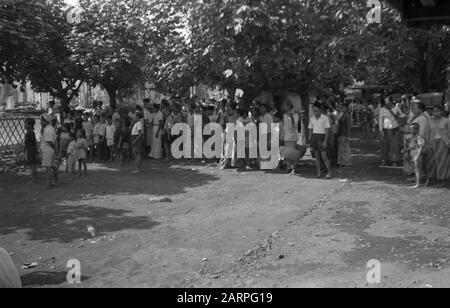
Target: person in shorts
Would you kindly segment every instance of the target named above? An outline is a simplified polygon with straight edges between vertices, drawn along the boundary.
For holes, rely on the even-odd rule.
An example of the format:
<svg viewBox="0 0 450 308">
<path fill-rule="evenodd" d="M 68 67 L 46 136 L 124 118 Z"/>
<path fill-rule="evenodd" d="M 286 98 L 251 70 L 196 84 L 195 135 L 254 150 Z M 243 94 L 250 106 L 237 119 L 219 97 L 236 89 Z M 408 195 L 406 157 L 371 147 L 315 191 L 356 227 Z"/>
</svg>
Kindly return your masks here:
<svg viewBox="0 0 450 308">
<path fill-rule="evenodd" d="M 311 150 L 314 152 L 316 160 L 316 165 L 318 174 L 318 178 L 322 178 L 322 171 L 321 167 L 322 161 L 325 163 L 328 173 L 326 177 L 328 179 L 332 179 L 331 164 L 327 154 L 328 139 L 331 132 L 331 126 L 329 118 L 323 114 L 322 105 L 315 103 L 313 109 L 313 115 L 310 121 L 309 128 L 310 132 L 310 136 Z"/>
<path fill-rule="evenodd" d="M 41 143 L 40 147 L 42 155 L 42 161 L 41 165 L 45 168 L 47 173 L 50 173 L 50 187 L 58 187 L 58 172 L 56 160 L 56 145 L 57 139 L 55 130 L 53 126 L 51 125 L 52 121 L 52 117 L 48 114 L 43 114 L 41 118 L 42 133 L 41 136 Z"/>
</svg>

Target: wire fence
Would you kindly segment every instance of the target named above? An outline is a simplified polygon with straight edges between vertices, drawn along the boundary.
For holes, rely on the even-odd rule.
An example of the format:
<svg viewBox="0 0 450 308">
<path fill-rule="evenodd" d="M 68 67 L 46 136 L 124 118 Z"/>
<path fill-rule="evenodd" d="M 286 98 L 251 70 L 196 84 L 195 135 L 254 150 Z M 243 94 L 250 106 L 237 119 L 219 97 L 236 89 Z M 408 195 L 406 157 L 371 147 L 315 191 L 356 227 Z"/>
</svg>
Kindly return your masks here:
<svg viewBox="0 0 450 308">
<path fill-rule="evenodd" d="M 20 162 L 23 158 L 24 141 L 26 132 L 25 125 L 25 119 L 28 117 L 20 116 L 16 116 L 18 117 L 0 118 L 0 163 L 15 163 Z M 40 131 L 39 130 L 36 124 L 36 131 Z"/>
</svg>

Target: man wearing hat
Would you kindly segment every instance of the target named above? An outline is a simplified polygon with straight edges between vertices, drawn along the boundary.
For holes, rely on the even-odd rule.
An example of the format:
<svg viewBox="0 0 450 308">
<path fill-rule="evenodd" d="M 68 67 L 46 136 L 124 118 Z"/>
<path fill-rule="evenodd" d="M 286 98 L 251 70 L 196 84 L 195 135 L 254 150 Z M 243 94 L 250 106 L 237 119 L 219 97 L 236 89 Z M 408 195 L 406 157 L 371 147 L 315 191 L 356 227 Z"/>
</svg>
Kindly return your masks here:
<svg viewBox="0 0 450 308">
<path fill-rule="evenodd" d="M 49 173 L 50 171 L 50 187 L 58 187 L 58 172 L 55 160 L 56 156 L 56 143 L 57 139 L 55 130 L 52 124 L 53 120 L 50 114 L 43 114 L 41 117 L 41 125 L 42 129 L 41 142 L 42 163 L 41 165 L 46 168 L 46 172 Z"/>
</svg>

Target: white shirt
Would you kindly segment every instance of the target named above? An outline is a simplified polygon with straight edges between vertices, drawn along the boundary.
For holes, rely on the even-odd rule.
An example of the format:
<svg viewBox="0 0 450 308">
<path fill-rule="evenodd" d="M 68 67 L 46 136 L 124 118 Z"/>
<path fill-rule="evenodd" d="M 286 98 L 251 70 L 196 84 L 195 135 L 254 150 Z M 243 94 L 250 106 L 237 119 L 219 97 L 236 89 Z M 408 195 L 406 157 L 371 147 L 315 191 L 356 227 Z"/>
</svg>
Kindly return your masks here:
<svg viewBox="0 0 450 308">
<path fill-rule="evenodd" d="M 149 124 L 153 125 L 154 123 L 154 121 L 156 117 L 156 113 L 150 113 L 146 116 L 143 117 L 146 119 Z"/>
<path fill-rule="evenodd" d="M 272 116 L 268 113 L 267 113 L 262 117 L 261 122 L 261 123 L 272 124 L 273 124 L 273 120 Z"/>
<path fill-rule="evenodd" d="M 400 109 L 397 106 L 390 110 L 393 112 L 391 112 L 385 107 L 381 109 L 380 114 L 380 130 L 389 129 L 395 129 L 399 127 L 399 124 L 397 120 L 394 116 L 394 115 L 399 116 L 404 116 Z"/>
<path fill-rule="evenodd" d="M 142 133 L 143 133 L 143 126 L 142 121 L 137 121 L 134 125 L 132 131 L 132 136 L 137 136 Z"/>
<path fill-rule="evenodd" d="M 82 126 L 85 131 L 86 137 L 86 138 L 90 138 L 93 134 L 94 127 L 93 127 L 92 123 L 88 121 L 89 122 L 83 122 Z"/>
<path fill-rule="evenodd" d="M 291 116 L 287 114 L 286 113 L 283 117 L 284 135 L 284 141 L 298 141 L 298 131 L 294 115 L 293 116 L 293 122 Z"/>
<path fill-rule="evenodd" d="M 105 137 L 106 135 L 106 131 L 107 125 L 105 124 L 99 124 L 98 130 L 98 134 L 101 136 Z"/>
<path fill-rule="evenodd" d="M 41 151 L 44 152 L 51 152 L 55 150 L 51 147 L 49 143 L 52 143 L 56 144 L 56 139 L 57 139 L 55 130 L 51 125 L 47 125 L 44 129 L 44 130 L 41 137 Z"/>
<path fill-rule="evenodd" d="M 331 129 L 330 121 L 328 117 L 322 114 L 318 120 L 314 115 L 310 120 L 309 129 L 313 129 L 313 134 L 326 134 L 327 130 L 327 129 Z"/>
<path fill-rule="evenodd" d="M 106 138 L 110 140 L 114 139 L 114 135 L 116 130 L 116 126 L 112 124 L 113 125 L 107 126 L 106 131 Z"/>
</svg>

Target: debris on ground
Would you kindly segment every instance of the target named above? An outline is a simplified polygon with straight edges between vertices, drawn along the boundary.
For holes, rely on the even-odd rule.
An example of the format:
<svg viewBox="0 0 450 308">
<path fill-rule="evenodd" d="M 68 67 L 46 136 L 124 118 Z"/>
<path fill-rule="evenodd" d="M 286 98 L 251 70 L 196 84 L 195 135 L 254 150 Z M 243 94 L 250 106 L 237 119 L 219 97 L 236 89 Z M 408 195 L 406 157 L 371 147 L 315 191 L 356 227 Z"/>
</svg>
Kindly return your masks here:
<svg viewBox="0 0 450 308">
<path fill-rule="evenodd" d="M 89 233 L 92 237 L 93 238 L 95 239 L 96 235 L 96 229 L 93 227 L 95 226 L 89 225 L 88 224 L 87 229 Z"/>
<path fill-rule="evenodd" d="M 30 269 L 34 268 L 38 266 L 38 263 L 34 262 L 32 263 L 25 263 L 22 265 L 22 269 L 27 270 L 25 269 Z"/>
<path fill-rule="evenodd" d="M 150 198 L 149 201 L 150 204 L 161 203 L 172 203 L 172 199 L 170 198 L 164 197 L 166 198 Z"/>
</svg>

